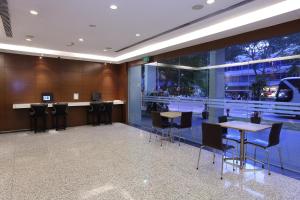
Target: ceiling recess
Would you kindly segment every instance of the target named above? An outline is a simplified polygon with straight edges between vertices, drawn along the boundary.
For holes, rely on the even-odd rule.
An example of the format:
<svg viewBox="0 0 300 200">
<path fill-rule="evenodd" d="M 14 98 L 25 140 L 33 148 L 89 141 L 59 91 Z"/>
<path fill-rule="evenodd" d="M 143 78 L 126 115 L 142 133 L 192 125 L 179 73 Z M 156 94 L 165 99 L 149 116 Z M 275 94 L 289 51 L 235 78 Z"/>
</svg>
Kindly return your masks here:
<svg viewBox="0 0 300 200">
<path fill-rule="evenodd" d="M 0 14 L 2 21 L 6 36 L 9 37 L 13 37 L 10 18 L 8 7 L 8 3 L 7 0 L 0 0 Z"/>
</svg>

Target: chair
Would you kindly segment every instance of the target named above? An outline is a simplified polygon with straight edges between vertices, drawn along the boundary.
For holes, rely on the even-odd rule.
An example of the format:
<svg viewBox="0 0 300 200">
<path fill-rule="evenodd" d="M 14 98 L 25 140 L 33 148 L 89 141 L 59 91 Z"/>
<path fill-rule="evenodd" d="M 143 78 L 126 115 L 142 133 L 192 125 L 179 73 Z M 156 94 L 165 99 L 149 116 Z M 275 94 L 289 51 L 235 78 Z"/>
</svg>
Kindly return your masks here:
<svg viewBox="0 0 300 200">
<path fill-rule="evenodd" d="M 91 101 L 90 106 L 88 110 L 87 117 L 88 125 L 90 121 L 89 118 L 90 115 L 92 119 L 91 118 L 92 124 L 93 126 L 100 125 L 100 116 L 101 102 L 92 102 Z"/>
<path fill-rule="evenodd" d="M 266 163 L 256 160 L 256 147 L 258 147 L 264 149 L 266 153 L 266 157 L 268 166 L 268 174 L 271 175 L 270 170 L 269 151 L 268 149 L 277 145 L 280 143 L 280 134 L 283 124 L 284 123 L 274 123 L 271 128 L 269 136 L 268 141 L 261 140 L 259 139 L 255 139 L 250 141 L 246 141 L 245 145 L 253 145 L 254 147 L 254 158 L 252 159 L 251 157 L 250 159 L 254 160 L 254 162 L 259 162 L 263 164 L 263 168 Z M 283 169 L 282 159 L 281 154 L 281 150 L 279 146 L 278 147 L 278 151 L 280 160 L 281 168 Z"/>
<path fill-rule="evenodd" d="M 221 151 L 222 153 L 222 160 L 221 175 L 221 179 L 223 179 L 223 173 L 224 155 L 228 149 L 234 149 L 234 146 L 225 144 L 224 145 L 222 141 L 223 139 L 223 134 L 221 125 L 208 123 L 203 122 L 202 125 L 202 140 L 203 144 L 200 148 L 198 159 L 197 168 L 198 171 L 200 158 L 201 154 L 201 150 L 205 147 L 208 147 L 213 149 L 213 165 L 215 162 L 215 150 Z M 235 170 L 234 168 L 235 158 L 233 158 L 233 170 Z"/>
<path fill-rule="evenodd" d="M 53 115 L 53 128 L 54 126 L 56 130 L 59 130 L 61 128 L 65 130 L 67 126 L 67 121 L 66 116 L 67 118 L 67 112 L 68 104 L 66 103 L 55 103 L 57 104 L 53 104 L 52 117 Z M 62 127 L 59 126 L 59 119 L 62 118 L 63 120 Z"/>
<path fill-rule="evenodd" d="M 163 121 L 161 116 L 160 113 L 161 112 L 153 111 L 151 112 L 152 124 L 152 128 L 156 134 L 158 129 L 162 130 L 161 146 L 162 146 L 162 140 L 164 136 L 164 132 L 163 129 L 164 130 L 171 127 L 172 126 L 168 123 Z M 152 133 L 150 132 L 149 142 L 151 142 L 151 139 Z"/>
<path fill-rule="evenodd" d="M 38 127 L 38 123 L 39 119 L 42 119 L 42 126 L 40 130 L 41 131 L 46 131 L 47 127 L 47 116 L 48 114 L 47 109 L 48 105 L 46 104 L 32 104 L 30 108 L 30 113 L 29 111 L 30 119 L 30 129 L 35 131 L 33 132 L 37 133 L 39 131 Z"/>
<path fill-rule="evenodd" d="M 178 124 L 174 123 L 173 126 L 174 127 L 178 129 L 179 131 L 179 137 L 178 135 L 179 141 L 179 145 L 180 147 L 180 143 L 182 136 L 181 138 L 182 132 L 180 130 L 188 128 L 191 128 L 192 126 L 192 112 L 182 112 L 181 115 L 180 124 Z"/>
<path fill-rule="evenodd" d="M 105 103 L 101 104 L 104 106 L 104 111 L 102 108 L 101 112 L 102 111 L 100 115 L 101 115 L 101 118 L 105 117 L 104 118 L 103 122 L 106 124 L 112 124 L 112 115 L 113 103 L 109 102 L 111 103 Z"/>
</svg>

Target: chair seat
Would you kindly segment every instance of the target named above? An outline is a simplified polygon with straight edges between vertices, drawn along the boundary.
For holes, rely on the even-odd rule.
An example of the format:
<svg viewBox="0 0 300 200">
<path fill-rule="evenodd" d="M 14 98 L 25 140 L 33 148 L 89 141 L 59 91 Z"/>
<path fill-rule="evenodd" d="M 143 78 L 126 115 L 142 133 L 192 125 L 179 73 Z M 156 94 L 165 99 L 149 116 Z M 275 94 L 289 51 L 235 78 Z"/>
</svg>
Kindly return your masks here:
<svg viewBox="0 0 300 200">
<path fill-rule="evenodd" d="M 234 146 L 230 145 L 223 144 L 222 146 L 222 150 L 225 151 L 230 149 L 234 149 Z"/>
<path fill-rule="evenodd" d="M 269 146 L 268 142 L 263 140 L 258 139 L 254 139 L 256 140 L 246 141 L 246 144 L 251 144 L 257 146 L 258 146 L 265 149 L 266 148 Z"/>
</svg>

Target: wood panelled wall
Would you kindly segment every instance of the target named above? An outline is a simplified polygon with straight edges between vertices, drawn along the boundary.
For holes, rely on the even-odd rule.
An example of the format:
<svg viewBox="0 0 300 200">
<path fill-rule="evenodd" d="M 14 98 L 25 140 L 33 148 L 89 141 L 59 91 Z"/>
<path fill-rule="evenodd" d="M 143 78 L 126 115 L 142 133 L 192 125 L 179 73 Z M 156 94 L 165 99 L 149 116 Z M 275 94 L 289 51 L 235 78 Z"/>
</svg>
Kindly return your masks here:
<svg viewBox="0 0 300 200">
<path fill-rule="evenodd" d="M 92 91 L 101 91 L 103 100 L 112 100 L 117 99 L 126 100 L 127 93 L 123 92 L 123 87 L 127 85 L 127 79 L 125 79 L 127 69 L 121 65 L 114 65 L 99 63 L 80 61 L 51 58 L 38 59 L 40 57 L 4 53 L 0 53 L 0 131 L 11 130 L 25 129 L 29 127 L 28 114 L 28 110 L 13 110 L 11 106 L 15 103 L 26 103 L 41 102 L 41 92 L 52 92 L 54 95 L 54 101 L 59 102 L 73 102 L 73 93 L 79 92 L 79 101 L 90 101 Z M 86 117 L 86 109 L 78 107 L 69 110 L 69 125 L 74 126 L 84 124 Z"/>
</svg>

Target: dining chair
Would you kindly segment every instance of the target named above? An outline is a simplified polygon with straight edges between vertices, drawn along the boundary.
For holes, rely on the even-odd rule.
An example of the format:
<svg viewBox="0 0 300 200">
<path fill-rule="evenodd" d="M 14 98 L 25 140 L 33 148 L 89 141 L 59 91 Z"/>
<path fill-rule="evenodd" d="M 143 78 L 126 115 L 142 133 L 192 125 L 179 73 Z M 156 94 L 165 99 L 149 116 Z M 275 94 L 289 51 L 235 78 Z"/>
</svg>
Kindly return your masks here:
<svg viewBox="0 0 300 200">
<path fill-rule="evenodd" d="M 213 165 L 215 162 L 215 150 L 223 152 L 222 153 L 222 157 L 221 174 L 221 179 L 223 179 L 223 166 L 225 158 L 224 156 L 227 150 L 232 149 L 234 149 L 234 146 L 225 144 L 223 144 L 223 134 L 221 125 L 208 123 L 203 122 L 202 125 L 202 146 L 200 147 L 197 165 L 197 170 L 199 169 L 199 165 L 201 154 L 201 150 L 205 147 L 212 148 L 213 150 Z M 233 156 L 233 171 L 235 170 L 234 166 L 235 160 L 235 156 Z"/>
<path fill-rule="evenodd" d="M 174 122 L 173 127 L 177 129 L 179 133 L 180 134 L 176 136 L 179 138 L 179 147 L 180 145 L 181 139 L 183 139 L 182 136 L 182 132 L 181 130 L 189 128 L 191 129 L 192 127 L 192 114 L 194 113 L 190 112 L 183 112 L 181 113 L 180 124 L 175 123 Z"/>
<path fill-rule="evenodd" d="M 152 127 L 153 131 L 157 134 L 159 129 L 160 131 L 161 129 L 161 147 L 162 145 L 162 140 L 165 136 L 163 135 L 165 135 L 164 130 L 169 128 L 171 127 L 170 123 L 163 121 L 162 116 L 161 118 L 160 112 L 156 111 L 152 111 L 151 113 L 152 123 Z M 151 140 L 152 132 L 150 132 L 149 142 L 151 142 Z"/>
<path fill-rule="evenodd" d="M 281 168 L 283 169 L 283 165 L 282 161 L 281 152 L 280 146 L 277 146 L 280 142 L 280 135 L 283 124 L 284 123 L 273 123 L 269 135 L 268 141 L 257 139 L 251 140 L 247 140 L 245 144 L 248 145 L 253 145 L 254 147 L 254 158 L 247 157 L 249 158 L 255 162 L 259 162 L 262 163 L 264 169 L 264 165 L 266 164 L 266 161 L 264 162 L 257 160 L 256 159 L 256 148 L 258 147 L 266 151 L 266 157 L 268 168 L 268 174 L 271 175 L 270 170 L 269 150 L 269 148 L 276 146 L 279 148 L 278 149 L 279 156 Z"/>
</svg>

